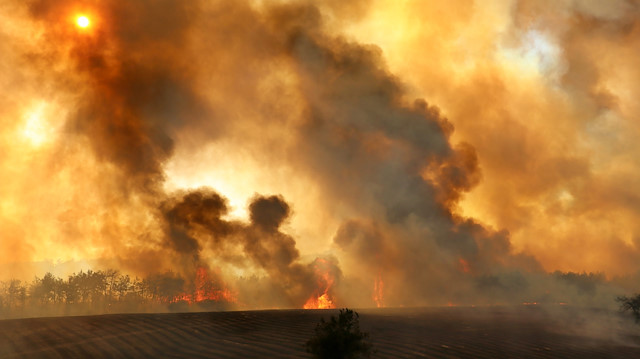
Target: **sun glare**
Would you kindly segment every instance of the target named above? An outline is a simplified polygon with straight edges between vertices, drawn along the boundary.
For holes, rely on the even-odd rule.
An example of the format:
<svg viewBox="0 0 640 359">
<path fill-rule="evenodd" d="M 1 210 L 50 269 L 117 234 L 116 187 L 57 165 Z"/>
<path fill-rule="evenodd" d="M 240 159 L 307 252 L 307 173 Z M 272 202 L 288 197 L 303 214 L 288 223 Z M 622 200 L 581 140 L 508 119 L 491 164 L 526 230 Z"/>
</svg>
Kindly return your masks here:
<svg viewBox="0 0 640 359">
<path fill-rule="evenodd" d="M 21 133 L 23 137 L 33 148 L 37 148 L 49 143 L 55 139 L 58 128 L 59 126 L 50 121 L 52 115 L 61 116 L 60 112 L 52 105 L 46 102 L 41 102 L 33 106 L 25 113 Z"/>
<path fill-rule="evenodd" d="M 25 138 L 34 146 L 39 146 L 43 144 L 47 139 L 47 132 L 45 120 L 43 117 L 44 115 L 45 105 L 40 105 L 33 109 L 31 112 L 27 114 L 25 124 L 22 132 Z"/>
<path fill-rule="evenodd" d="M 86 28 L 90 26 L 90 20 L 87 16 L 81 15 L 76 18 L 76 25 L 81 28 Z"/>
</svg>

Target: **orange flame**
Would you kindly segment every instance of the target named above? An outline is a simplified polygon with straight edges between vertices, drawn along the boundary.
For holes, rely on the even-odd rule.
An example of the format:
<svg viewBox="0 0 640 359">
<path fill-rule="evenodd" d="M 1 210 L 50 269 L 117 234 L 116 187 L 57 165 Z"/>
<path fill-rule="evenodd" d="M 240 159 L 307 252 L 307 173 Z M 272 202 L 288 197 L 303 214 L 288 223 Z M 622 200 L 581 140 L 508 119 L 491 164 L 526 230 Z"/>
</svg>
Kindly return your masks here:
<svg viewBox="0 0 640 359">
<path fill-rule="evenodd" d="M 303 306 L 304 309 L 332 309 L 336 307 L 333 301 L 330 297 L 328 293 L 324 293 L 316 298 L 312 296 Z"/>
<path fill-rule="evenodd" d="M 314 292 L 311 297 L 307 300 L 303 306 L 304 309 L 331 309 L 336 307 L 334 301 L 329 293 L 334 283 L 334 279 L 331 274 L 329 264 L 325 259 L 317 258 L 314 263 L 314 267 L 317 279 L 319 289 Z"/>
<path fill-rule="evenodd" d="M 193 293 L 183 293 L 173 298 L 169 303 L 184 302 L 191 304 L 207 301 L 234 303 L 237 302 L 237 294 L 226 288 L 217 288 L 212 280 L 211 280 L 207 269 L 203 267 L 199 267 L 196 272 L 195 285 L 195 289 Z"/>
<path fill-rule="evenodd" d="M 384 283 L 380 274 L 374 281 L 374 286 L 373 299 L 376 304 L 378 308 L 384 307 L 384 299 L 383 295 L 384 287 Z"/>
</svg>

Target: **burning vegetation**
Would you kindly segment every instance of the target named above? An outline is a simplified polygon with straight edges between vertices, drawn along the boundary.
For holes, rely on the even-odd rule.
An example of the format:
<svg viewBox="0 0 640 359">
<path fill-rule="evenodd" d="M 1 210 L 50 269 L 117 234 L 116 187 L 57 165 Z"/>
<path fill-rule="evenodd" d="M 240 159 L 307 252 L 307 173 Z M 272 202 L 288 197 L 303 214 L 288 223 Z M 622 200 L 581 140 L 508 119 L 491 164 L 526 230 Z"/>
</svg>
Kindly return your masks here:
<svg viewBox="0 0 640 359">
<path fill-rule="evenodd" d="M 322 258 L 317 258 L 312 265 L 316 278 L 317 288 L 305 303 L 303 306 L 304 309 L 330 309 L 337 308 L 333 298 L 333 287 L 336 280 L 335 265 L 327 260 Z"/>
<path fill-rule="evenodd" d="M 375 280 L 372 298 L 378 308 L 384 307 L 384 283 L 381 275 L 378 275 Z"/>
<path fill-rule="evenodd" d="M 180 277 L 173 277 L 165 275 L 169 282 L 173 281 L 176 289 L 182 288 L 179 294 L 172 295 L 170 294 L 163 297 L 162 300 L 166 303 L 174 303 L 185 302 L 189 304 L 194 304 L 206 302 L 221 303 L 237 303 L 237 294 L 228 289 L 219 281 L 213 281 L 205 267 L 199 267 L 196 272 L 195 281 L 189 284 Z M 166 284 L 161 282 L 161 285 Z M 182 287 L 180 285 L 182 281 Z"/>
<path fill-rule="evenodd" d="M 557 291 L 583 298 L 604 298 L 610 291 L 605 277 L 575 274 L 550 275 L 532 254 L 512 245 L 512 232 L 471 217 L 461 209 L 465 195 L 481 183 L 481 159 L 497 152 L 500 159 L 488 163 L 506 172 L 501 155 L 530 154 L 548 145 L 520 151 L 503 150 L 535 140 L 522 134 L 522 141 L 478 138 L 480 145 L 499 141 L 503 146 L 480 155 L 463 133 L 455 137 L 450 108 L 444 110 L 414 95 L 400 78 L 391 72 L 381 48 L 359 42 L 333 27 L 362 17 L 364 12 L 338 2 L 280 1 L 142 1 L 8 0 L 0 7 L 34 29 L 23 34 L 0 22 L 0 33 L 1 67 L 17 70 L 3 75 L 0 120 L 0 229 L 5 263 L 26 262 L 62 257 L 69 261 L 91 259 L 120 271 L 83 271 L 64 280 L 48 274 L 29 285 L 8 281 L 4 289 L 8 308 L 34 303 L 113 307 L 122 302 L 199 305 L 209 303 L 260 308 L 333 308 L 344 305 L 365 307 L 566 301 Z M 567 171 L 567 177 L 593 174 L 585 160 L 559 156 L 544 164 L 521 158 L 510 159 L 518 175 L 500 182 L 521 184 L 506 192 L 557 199 L 555 207 L 536 207 L 535 213 L 553 216 L 578 199 L 563 188 L 579 187 L 584 181 L 550 185 L 547 192 L 518 180 L 522 173 Z M 563 89 L 583 101 L 597 93 L 597 102 L 565 112 L 598 111 L 617 102 L 595 81 L 588 93 L 576 93 L 581 81 Z M 460 123 L 486 124 L 474 116 L 502 115 L 510 112 L 474 97 L 471 110 L 454 111 Z M 638 244 L 616 243 L 629 268 L 637 268 Z M 501 77 L 482 73 L 479 89 L 497 96 L 507 87 L 501 82 L 486 91 L 485 80 Z M 502 208 L 496 217 L 523 229 L 529 220 L 513 220 Z M 600 187 L 585 185 L 587 193 L 615 199 L 626 195 L 590 189 Z M 618 34 L 603 21 L 602 36 L 626 36 L 621 25 Z M 578 63 L 573 66 L 596 78 L 597 68 Z M 581 12 L 572 26 L 587 26 Z M 124 273 L 136 273 L 145 279 L 132 279 Z M 616 189 L 630 187 L 606 180 Z M 539 11 L 522 5 L 517 11 Z M 497 106 L 510 102 L 498 96 Z M 556 182 L 563 174 L 543 179 Z M 486 134 L 502 133 L 490 127 Z"/>
<path fill-rule="evenodd" d="M 207 268 L 199 268 L 195 278 L 186 278 L 171 272 L 151 275 L 144 278 L 132 277 L 114 270 L 81 271 L 73 274 L 64 279 L 47 272 L 42 278 L 36 277 L 31 283 L 15 280 L 0 283 L 0 311 L 2 318 L 6 318 L 39 315 L 75 315 L 120 312 L 134 312 L 178 310 L 217 310 L 234 308 L 237 303 L 237 293 L 220 282 L 212 279 Z M 175 306 L 182 303 L 187 306 Z"/>
</svg>

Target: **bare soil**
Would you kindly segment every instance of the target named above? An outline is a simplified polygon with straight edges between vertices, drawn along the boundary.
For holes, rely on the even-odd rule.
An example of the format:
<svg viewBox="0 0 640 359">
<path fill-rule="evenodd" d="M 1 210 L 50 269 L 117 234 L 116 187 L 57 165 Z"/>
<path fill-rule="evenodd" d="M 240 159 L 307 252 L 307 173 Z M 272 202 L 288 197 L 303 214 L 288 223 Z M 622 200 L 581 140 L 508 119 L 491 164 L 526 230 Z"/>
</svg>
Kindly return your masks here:
<svg viewBox="0 0 640 359">
<path fill-rule="evenodd" d="M 17 319 L 0 321 L 0 358 L 308 358 L 303 346 L 321 317 L 330 318 L 337 310 L 272 310 L 256 311 L 144 314 L 116 314 L 95 316 Z M 383 309 L 359 309 L 361 328 L 368 332 L 376 350 L 375 358 L 640 358 L 640 326 L 614 312 L 566 307 L 521 306 L 523 307 Z"/>
</svg>

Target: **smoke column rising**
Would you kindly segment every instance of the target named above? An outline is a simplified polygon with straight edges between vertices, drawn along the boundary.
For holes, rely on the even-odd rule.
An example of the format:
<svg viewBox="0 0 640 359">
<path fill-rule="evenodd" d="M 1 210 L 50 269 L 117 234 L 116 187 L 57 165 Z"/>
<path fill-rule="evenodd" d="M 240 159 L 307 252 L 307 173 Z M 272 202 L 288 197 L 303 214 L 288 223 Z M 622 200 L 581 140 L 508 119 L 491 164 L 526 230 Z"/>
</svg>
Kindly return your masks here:
<svg viewBox="0 0 640 359">
<path fill-rule="evenodd" d="M 632 274 L 637 270 L 633 193 L 619 189 L 637 175 L 632 161 L 612 152 L 597 151 L 613 141 L 602 133 L 625 134 L 618 127 L 636 129 L 625 122 L 636 110 L 620 89 L 622 79 L 590 59 L 595 47 L 612 46 L 621 53 L 632 51 L 636 24 L 626 11 L 592 5 L 543 5 L 524 1 L 472 6 L 463 0 L 446 5 L 407 1 L 399 5 L 376 1 L 340 2 L 162 1 L 6 1 L 0 31 L 2 51 L 0 85 L 7 96 L 0 111 L 0 208 L 1 258 L 17 276 L 29 271 L 22 263 L 46 260 L 87 260 L 141 274 L 170 270 L 192 277 L 198 267 L 219 268 L 223 281 L 233 284 L 239 276 L 260 278 L 262 287 L 251 289 L 237 283 L 249 306 L 300 307 L 317 286 L 319 257 L 336 278 L 334 294 L 341 304 L 374 306 L 375 288 L 383 284 L 386 305 L 411 305 L 524 301 L 556 284 L 544 274 L 557 269 Z M 579 259 L 560 257 L 591 218 L 610 232 L 607 241 L 588 234 Z M 79 12 L 93 19 L 85 31 L 72 22 Z M 608 210 L 621 211 L 621 217 L 598 216 Z M 404 19 L 395 31 L 384 31 Z M 586 40 L 592 31 L 598 40 Z"/>
</svg>

